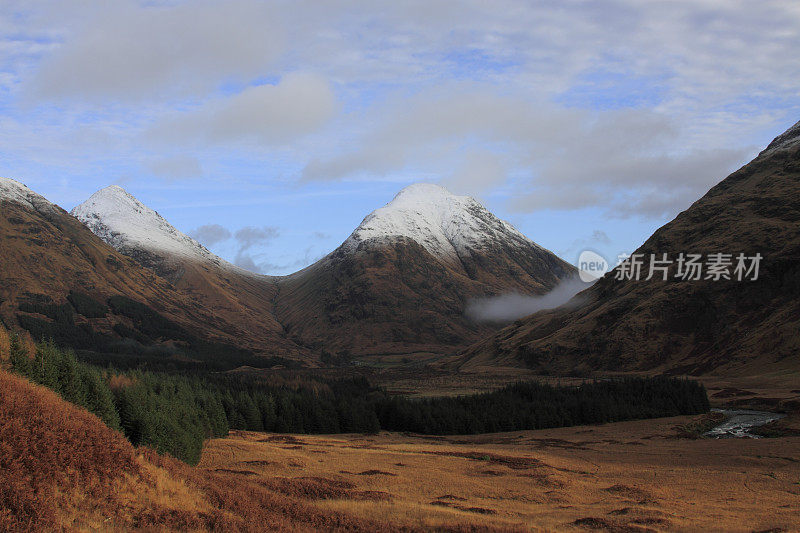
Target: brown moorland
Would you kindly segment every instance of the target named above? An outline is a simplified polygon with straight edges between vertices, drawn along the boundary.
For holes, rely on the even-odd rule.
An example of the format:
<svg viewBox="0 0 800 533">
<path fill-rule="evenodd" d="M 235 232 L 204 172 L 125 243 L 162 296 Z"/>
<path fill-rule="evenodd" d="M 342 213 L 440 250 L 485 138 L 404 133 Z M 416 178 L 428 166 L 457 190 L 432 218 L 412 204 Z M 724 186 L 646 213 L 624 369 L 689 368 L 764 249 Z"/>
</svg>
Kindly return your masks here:
<svg viewBox="0 0 800 533">
<path fill-rule="evenodd" d="M 307 493 L 314 490 L 315 481 L 244 479 L 237 473 L 193 469 L 174 459 L 160 456 L 148 449 L 136 449 L 120 434 L 109 429 L 88 412 L 64 401 L 52 391 L 0 370 L 0 531 L 65 530 L 221 530 L 226 531 L 307 530 L 376 531 L 375 523 L 333 510 L 321 509 L 306 503 Z M 335 491 L 342 498 L 366 498 L 368 494 L 343 486 L 322 488 Z"/>
<path fill-rule="evenodd" d="M 686 439 L 687 429 L 704 424 L 703 417 L 677 417 L 592 426 L 474 436 L 436 437 L 384 433 L 373 436 L 345 435 L 320 436 L 302 435 L 291 448 L 281 440 L 257 433 L 235 432 L 228 438 L 209 441 L 199 469 L 283 488 L 299 492 L 321 509 L 347 513 L 379 524 L 381 530 L 399 526 L 435 530 L 457 523 L 479 528 L 529 531 L 594 530 L 625 532 L 664 531 L 797 531 L 800 523 L 800 436 L 769 439 Z M 346 490 L 360 497 L 342 497 Z"/>
</svg>

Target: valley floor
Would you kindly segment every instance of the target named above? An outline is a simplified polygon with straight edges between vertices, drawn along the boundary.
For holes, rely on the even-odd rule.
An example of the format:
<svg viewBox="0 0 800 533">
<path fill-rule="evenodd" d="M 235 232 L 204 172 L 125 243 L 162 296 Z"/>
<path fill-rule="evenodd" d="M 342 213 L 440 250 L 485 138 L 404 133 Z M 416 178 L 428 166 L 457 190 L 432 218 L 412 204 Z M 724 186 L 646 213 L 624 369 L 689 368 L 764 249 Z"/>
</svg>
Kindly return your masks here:
<svg viewBox="0 0 800 533">
<path fill-rule="evenodd" d="M 698 427 L 698 417 L 680 417 L 592 426 L 474 436 L 432 437 L 386 433 L 374 436 L 344 435 L 281 435 L 241 432 L 208 442 L 198 469 L 217 475 L 273 488 L 308 501 L 323 512 L 339 511 L 383 526 L 493 528 L 516 530 L 709 531 L 794 531 L 800 529 L 800 437 L 713 440 L 684 438 Z"/>
</svg>

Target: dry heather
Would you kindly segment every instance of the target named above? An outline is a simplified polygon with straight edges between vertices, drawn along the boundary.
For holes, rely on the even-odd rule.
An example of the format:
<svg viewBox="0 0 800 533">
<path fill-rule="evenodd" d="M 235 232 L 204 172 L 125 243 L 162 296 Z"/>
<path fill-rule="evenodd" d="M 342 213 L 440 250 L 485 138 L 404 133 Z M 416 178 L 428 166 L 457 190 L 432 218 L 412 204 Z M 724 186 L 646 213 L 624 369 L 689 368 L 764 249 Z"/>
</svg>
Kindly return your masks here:
<svg viewBox="0 0 800 533">
<path fill-rule="evenodd" d="M 0 361 L 7 360 L 9 356 L 10 344 L 10 337 L 9 333 L 1 323 L 0 325 Z"/>
<path fill-rule="evenodd" d="M 162 457 L 148 449 L 136 449 L 120 434 L 110 430 L 91 414 L 64 401 L 51 391 L 0 370 L 0 531 L 116 529 L 141 529 L 250 531 L 334 529 L 345 531 L 375 531 L 375 524 L 334 510 L 323 510 L 305 503 L 309 492 L 314 492 L 314 480 L 252 480 L 236 475 L 194 469 L 168 457 Z M 320 490 L 337 491 L 331 497 L 369 498 L 366 492 L 320 485 Z"/>
</svg>

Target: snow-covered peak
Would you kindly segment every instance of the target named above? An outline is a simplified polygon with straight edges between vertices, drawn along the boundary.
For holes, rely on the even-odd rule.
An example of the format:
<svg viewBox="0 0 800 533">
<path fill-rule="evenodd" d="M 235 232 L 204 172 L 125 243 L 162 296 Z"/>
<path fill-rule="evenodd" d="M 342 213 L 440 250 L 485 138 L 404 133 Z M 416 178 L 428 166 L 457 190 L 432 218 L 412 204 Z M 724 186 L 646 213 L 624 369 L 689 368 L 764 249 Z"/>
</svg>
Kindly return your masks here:
<svg viewBox="0 0 800 533">
<path fill-rule="evenodd" d="M 800 120 L 782 134 L 775 138 L 762 153 L 762 154 L 770 153 L 779 150 L 789 149 L 800 145 Z"/>
<path fill-rule="evenodd" d="M 488 244 L 499 244 L 523 246 L 537 246 L 509 224 L 497 218 L 471 197 L 454 195 L 442 186 L 426 183 L 417 183 L 402 189 L 391 202 L 367 216 L 358 227 L 343 244 L 344 250 L 353 251 L 363 242 L 386 244 L 404 238 L 412 239 L 435 256 L 441 258 L 456 257 L 471 250 L 483 248 Z"/>
<path fill-rule="evenodd" d="M 234 267 L 212 253 L 195 240 L 176 229 L 154 210 L 146 206 L 120 186 L 112 185 L 96 192 L 87 200 L 73 209 L 71 213 L 96 235 L 116 249 L 129 255 L 139 251 L 144 251 L 167 257 L 174 256 L 211 262 L 220 266 Z"/>
<path fill-rule="evenodd" d="M 44 198 L 31 190 L 23 184 L 13 179 L 0 177 L 0 201 L 7 200 L 32 208 L 34 207 L 34 202 L 48 201 Z"/>
</svg>

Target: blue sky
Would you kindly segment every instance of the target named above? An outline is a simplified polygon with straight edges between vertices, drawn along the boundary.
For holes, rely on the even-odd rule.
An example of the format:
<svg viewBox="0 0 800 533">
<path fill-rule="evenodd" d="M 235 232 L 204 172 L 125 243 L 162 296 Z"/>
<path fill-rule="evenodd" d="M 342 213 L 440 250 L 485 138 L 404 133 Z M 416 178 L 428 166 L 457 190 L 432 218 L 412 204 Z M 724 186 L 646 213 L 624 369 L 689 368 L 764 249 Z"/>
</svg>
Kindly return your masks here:
<svg viewBox="0 0 800 533">
<path fill-rule="evenodd" d="M 419 180 L 440 183 L 456 193 L 472 195 L 538 243 L 574 262 L 582 249 L 594 249 L 611 260 L 631 250 L 726 175 L 748 161 L 775 136 L 800 119 L 800 6 L 793 1 L 559 2 L 496 1 L 426 2 L 181 1 L 118 2 L 7 0 L 0 4 L 0 175 L 18 179 L 68 210 L 106 184 L 119 184 L 224 258 L 265 273 L 286 274 L 308 265 L 340 244 L 368 212 L 388 202 L 401 187 Z M 238 230 L 255 227 L 247 241 L 235 238 Z"/>
</svg>

